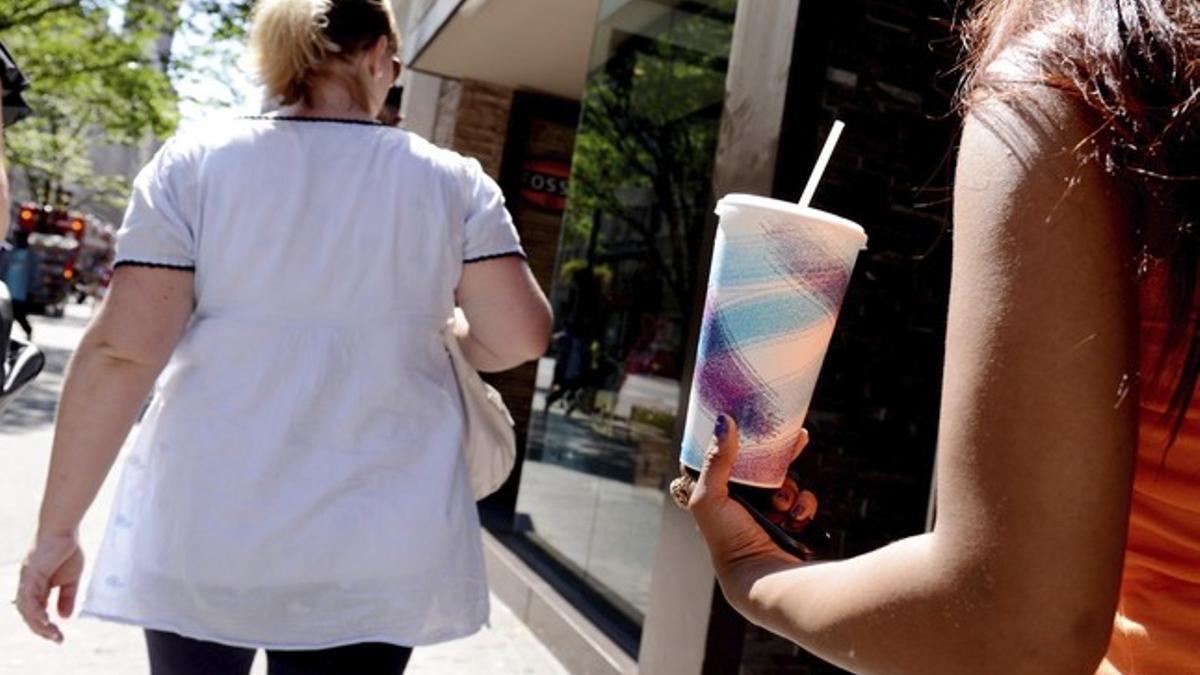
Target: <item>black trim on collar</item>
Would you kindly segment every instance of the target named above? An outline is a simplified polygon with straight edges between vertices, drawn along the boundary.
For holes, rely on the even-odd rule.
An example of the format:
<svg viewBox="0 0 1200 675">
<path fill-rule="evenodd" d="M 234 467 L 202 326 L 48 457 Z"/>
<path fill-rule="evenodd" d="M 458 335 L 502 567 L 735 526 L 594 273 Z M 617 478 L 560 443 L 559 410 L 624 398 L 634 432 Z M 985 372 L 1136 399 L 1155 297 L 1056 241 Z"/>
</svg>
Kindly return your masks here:
<svg viewBox="0 0 1200 675">
<path fill-rule="evenodd" d="M 131 266 L 151 268 L 176 270 L 181 271 L 195 271 L 195 265 L 179 265 L 146 261 L 128 260 L 123 260 L 114 263 L 114 269 L 124 266 Z"/>
<path fill-rule="evenodd" d="M 519 257 L 527 261 L 527 255 L 522 251 L 518 250 L 519 251 L 513 251 L 482 256 L 463 260 L 463 264 L 467 264 L 502 258 L 509 257 Z"/>
<path fill-rule="evenodd" d="M 322 117 L 292 116 L 260 115 L 249 115 L 243 116 L 239 119 L 273 121 L 313 122 L 338 123 L 377 127 L 385 127 L 384 123 L 374 120 Z"/>
</svg>

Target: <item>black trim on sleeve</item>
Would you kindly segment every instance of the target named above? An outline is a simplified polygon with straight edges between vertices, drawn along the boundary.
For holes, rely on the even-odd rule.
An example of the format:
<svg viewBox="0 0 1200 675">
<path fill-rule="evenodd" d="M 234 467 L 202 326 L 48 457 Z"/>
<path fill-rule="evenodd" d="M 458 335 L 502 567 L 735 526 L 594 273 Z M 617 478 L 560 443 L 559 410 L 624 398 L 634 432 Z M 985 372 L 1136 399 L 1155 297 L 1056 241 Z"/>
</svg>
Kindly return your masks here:
<svg viewBox="0 0 1200 675">
<path fill-rule="evenodd" d="M 518 250 L 516 251 L 512 251 L 476 257 L 464 260 L 463 263 L 467 264 L 508 257 L 519 257 L 526 261 L 528 256 L 522 251 Z"/>
<path fill-rule="evenodd" d="M 180 265 L 145 261 L 129 260 L 118 261 L 114 265 L 114 269 L 124 266 L 129 266 L 186 271 L 194 271 L 196 266 L 190 265 Z"/>
</svg>

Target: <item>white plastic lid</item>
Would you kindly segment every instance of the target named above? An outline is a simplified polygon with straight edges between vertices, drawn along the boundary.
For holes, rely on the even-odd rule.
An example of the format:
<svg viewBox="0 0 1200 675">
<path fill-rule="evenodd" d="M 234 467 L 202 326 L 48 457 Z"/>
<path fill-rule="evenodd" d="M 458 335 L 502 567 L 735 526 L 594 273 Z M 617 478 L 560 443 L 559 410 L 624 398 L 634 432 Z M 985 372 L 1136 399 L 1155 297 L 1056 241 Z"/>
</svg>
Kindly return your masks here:
<svg viewBox="0 0 1200 675">
<path fill-rule="evenodd" d="M 717 215 L 723 215 L 722 208 L 753 208 L 785 213 L 792 216 L 820 221 L 844 230 L 845 234 L 852 235 L 861 240 L 861 247 L 866 248 L 867 236 L 864 229 L 856 223 L 845 218 L 823 211 L 809 207 L 802 207 L 797 203 L 742 193 L 732 193 L 727 195 L 718 202 L 716 209 Z"/>
</svg>

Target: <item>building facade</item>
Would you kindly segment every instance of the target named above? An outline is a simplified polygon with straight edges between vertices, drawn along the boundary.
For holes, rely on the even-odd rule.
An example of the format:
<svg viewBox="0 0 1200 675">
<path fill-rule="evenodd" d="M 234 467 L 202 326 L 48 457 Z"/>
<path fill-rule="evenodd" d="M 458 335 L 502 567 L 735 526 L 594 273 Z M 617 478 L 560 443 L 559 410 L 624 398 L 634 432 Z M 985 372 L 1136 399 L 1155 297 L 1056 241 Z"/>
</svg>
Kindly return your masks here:
<svg viewBox="0 0 1200 675">
<path fill-rule="evenodd" d="M 871 240 L 857 267 L 806 423 L 814 441 L 794 468 L 820 500 L 818 529 L 824 557 L 847 557 L 926 528 L 932 511 L 931 486 L 949 269 L 949 165 L 958 125 L 953 108 L 955 49 L 948 4 L 940 1 L 849 0 L 833 3 L 787 0 L 416 0 L 407 10 L 405 120 L 409 129 L 479 160 L 504 190 L 537 277 L 551 298 L 556 318 L 554 342 L 542 361 L 494 378 L 517 418 L 520 464 L 504 490 L 482 503 L 494 587 L 574 673 L 789 674 L 841 672 L 744 622 L 724 604 L 691 518 L 671 504 L 664 490 L 674 476 L 716 223 L 712 207 L 723 194 L 739 191 L 796 200 L 831 122 L 842 118 L 849 128 L 813 204 L 863 224 Z"/>
</svg>

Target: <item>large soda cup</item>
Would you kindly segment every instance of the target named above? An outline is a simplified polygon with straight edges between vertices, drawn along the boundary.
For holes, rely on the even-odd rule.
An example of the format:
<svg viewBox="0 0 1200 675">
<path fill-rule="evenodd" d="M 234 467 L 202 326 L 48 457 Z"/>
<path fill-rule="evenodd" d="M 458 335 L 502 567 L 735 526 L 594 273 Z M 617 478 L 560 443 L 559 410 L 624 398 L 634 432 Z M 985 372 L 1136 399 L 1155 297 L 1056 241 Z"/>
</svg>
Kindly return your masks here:
<svg viewBox="0 0 1200 675">
<path fill-rule="evenodd" d="M 701 469 L 718 414 L 730 414 L 740 426 L 741 449 L 730 479 L 735 483 L 762 488 L 778 488 L 784 483 L 857 256 L 868 240 L 862 227 L 844 218 L 793 203 L 744 194 L 731 194 L 720 200 L 716 209 L 719 219 L 681 453 L 681 464 L 695 470 Z"/>
</svg>

